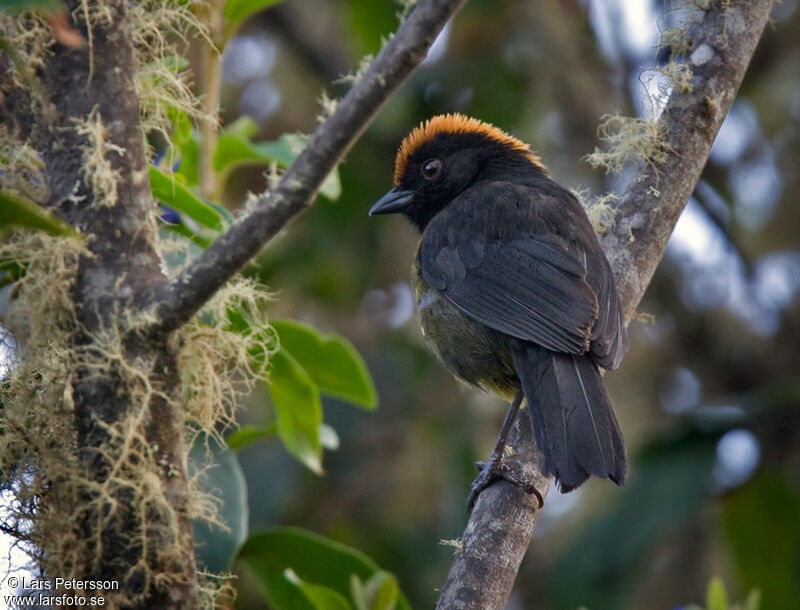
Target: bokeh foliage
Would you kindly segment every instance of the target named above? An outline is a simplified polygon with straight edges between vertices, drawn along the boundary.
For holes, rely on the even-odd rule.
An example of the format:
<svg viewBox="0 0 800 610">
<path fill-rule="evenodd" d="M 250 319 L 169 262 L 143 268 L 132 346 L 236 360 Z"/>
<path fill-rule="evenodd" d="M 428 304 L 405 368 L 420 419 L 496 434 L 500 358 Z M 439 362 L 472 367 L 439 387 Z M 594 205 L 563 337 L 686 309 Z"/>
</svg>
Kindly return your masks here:
<svg viewBox="0 0 800 610">
<path fill-rule="evenodd" d="M 393 157 L 400 140 L 416 123 L 438 112 L 460 111 L 491 121 L 532 143 L 561 184 L 599 194 L 620 183 L 593 172 L 581 159 L 597 145 L 596 126 L 603 113 L 634 113 L 641 66 L 656 63 L 655 45 L 641 59 L 625 51 L 626 34 L 617 23 L 620 53 L 616 58 L 605 55 L 589 12 L 580 3 L 469 1 L 452 25 L 444 55 L 422 67 L 386 108 L 340 168 L 343 195 L 334 205 L 322 201 L 260 257 L 259 278 L 283 290 L 280 304 L 309 321 L 327 320 L 359 347 L 375 377 L 382 408 L 371 418 L 331 405 L 331 422 L 341 437 L 341 449 L 326 457 L 326 478 L 296 486 L 270 478 L 283 490 L 264 515 L 306 525 L 361 548 L 395 573 L 415 607 L 431 606 L 448 569 L 451 549 L 432 542 L 458 536 L 466 519 L 461 511 L 474 460 L 486 458 L 502 415 L 502 405 L 494 398 L 461 388 L 424 349 L 405 287 L 417 235 L 399 219 L 368 219 L 365 210 L 391 186 Z M 762 608 L 795 608 L 799 545 L 793 534 L 798 480 L 797 386 L 798 304 L 796 284 L 773 332 L 761 333 L 723 301 L 699 306 L 685 295 L 703 271 L 671 249 L 640 309 L 655 318 L 632 323 L 632 352 L 608 380 L 633 459 L 632 481 L 622 491 L 594 480 L 578 496 L 550 497 L 511 601 L 520 607 L 565 608 L 665 608 L 705 602 L 711 576 L 721 575 L 732 599 L 744 599 L 753 588 L 761 590 Z M 782 192 L 765 225 L 747 227 L 730 176 L 767 146 L 780 172 L 798 160 L 797 78 L 788 69 L 800 49 L 791 39 L 800 24 L 797 11 L 790 11 L 766 34 L 741 94 L 741 102 L 763 113 L 737 165 L 710 162 L 703 179 L 719 194 L 729 221 L 721 227 L 703 219 L 729 252 L 749 258 L 752 266 L 777 251 L 798 254 L 795 172 L 781 173 Z M 308 3 L 291 2 L 253 22 L 251 34 L 270 36 L 292 64 L 277 63 L 270 77 L 275 87 L 296 96 L 303 78 L 309 92 L 321 87 L 337 92 L 331 81 L 372 51 L 386 30 L 390 3 L 341 3 L 324 14 L 337 26 L 311 43 L 289 24 L 306 24 L 315 10 Z M 758 467 L 730 488 L 720 483 L 720 442 L 731 429 L 752 432 L 760 449 Z M 292 98 L 262 127 L 272 138 L 286 125 L 301 123 Z M 683 368 L 698 387 L 682 410 L 670 412 L 668 396 L 686 391 Z M 735 285 L 736 266 L 719 270 L 717 283 Z M 672 22 L 653 4 L 661 28 Z M 314 61 L 322 52 L 330 61 Z"/>
<path fill-rule="evenodd" d="M 637 51 L 619 13 L 602 29 L 600 2 L 471 0 L 451 25 L 439 51 L 392 100 L 324 188 L 314 207 L 271 243 L 245 272 L 277 293 L 270 312 L 275 328 L 285 351 L 273 357 L 273 387 L 262 383 L 240 406 L 242 429 L 227 438 L 233 450 L 221 451 L 222 478 L 236 483 L 221 501 L 229 523 L 245 517 L 250 535 L 233 567 L 240 579 L 238 608 L 261 608 L 265 597 L 278 608 L 404 607 L 397 582 L 414 607 L 431 607 L 447 572 L 452 549 L 438 540 L 458 537 L 465 522 L 463 507 L 475 460 L 486 458 L 503 414 L 499 400 L 459 386 L 425 349 L 415 322 L 407 278 L 417 236 L 399 219 L 368 219 L 366 209 L 390 187 L 394 154 L 402 137 L 420 121 L 438 112 L 460 111 L 488 120 L 530 142 L 562 185 L 599 193 L 624 186 L 624 180 L 599 175 L 580 160 L 597 145 L 596 126 L 602 113 L 636 113 L 642 66 L 656 63 L 656 46 Z M 800 210 L 793 203 L 800 193 L 800 78 L 800 9 L 776 4 L 775 26 L 767 30 L 735 107 L 747 119 L 732 136 L 739 152 L 712 156 L 692 209 L 726 256 L 716 269 L 671 247 L 639 310 L 652 316 L 632 323 L 632 347 L 620 370 L 607 377 L 632 459 L 632 478 L 622 491 L 596 479 L 569 496 L 550 495 L 509 607 L 563 609 L 672 608 L 703 601 L 709 610 L 728 607 L 725 589 L 747 609 L 758 607 L 750 591 L 759 590 L 762 609 L 789 610 L 800 605 L 800 381 L 797 364 L 800 335 Z M 172 144 L 150 173 L 154 193 L 166 206 L 164 229 L 205 248 L 239 212 L 247 193 L 266 189 L 268 166 L 287 167 L 303 142 L 294 132 L 314 129 L 321 89 L 338 96 L 346 89 L 341 80 L 395 28 L 399 6 L 390 0 L 230 2 L 225 5 L 226 42 L 247 38 L 260 52 L 277 51 L 275 65 L 224 83 L 221 129 L 214 158 L 222 198 L 210 201 L 197 191 L 201 140 L 197 126 L 176 111 Z M 739 478 L 726 476 L 725 441 L 731 431 L 746 431 L 758 451 L 752 468 Z M 281 106 L 258 123 L 245 115 L 248 90 L 257 85 L 279 95 Z M 771 286 L 758 281 L 760 269 L 777 254 L 789 261 Z M 662 30 L 677 19 L 678 8 L 655 1 L 647 4 Z M 744 314 L 731 295 L 739 286 L 758 305 Z M 190 47 L 188 65 L 202 90 L 203 74 Z M 377 403 L 372 378 L 381 402 L 378 412 L 353 409 L 346 401 L 371 409 Z M 778 193 L 757 189 L 778 175 Z M 1 267 L 9 281 L 25 270 Z M 53 221 L 26 215 L 42 229 Z M 30 215 L 27 204 L 15 203 L 13 209 Z M 775 305 L 775 281 L 784 297 Z"/>
</svg>

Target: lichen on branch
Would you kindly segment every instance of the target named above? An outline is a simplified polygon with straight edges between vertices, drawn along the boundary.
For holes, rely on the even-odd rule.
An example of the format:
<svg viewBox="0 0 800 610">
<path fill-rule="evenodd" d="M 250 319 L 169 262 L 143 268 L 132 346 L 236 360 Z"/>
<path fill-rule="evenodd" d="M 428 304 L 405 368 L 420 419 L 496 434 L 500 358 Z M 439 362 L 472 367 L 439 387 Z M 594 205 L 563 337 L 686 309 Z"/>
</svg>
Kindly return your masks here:
<svg viewBox="0 0 800 610">
<path fill-rule="evenodd" d="M 659 118 L 629 117 L 616 113 L 601 116 L 597 135 L 606 148 L 597 148 L 584 159 L 595 168 L 602 169 L 608 173 L 618 173 L 628 165 L 642 162 L 654 167 L 664 161 L 666 157 L 665 143 L 666 125 Z"/>
</svg>

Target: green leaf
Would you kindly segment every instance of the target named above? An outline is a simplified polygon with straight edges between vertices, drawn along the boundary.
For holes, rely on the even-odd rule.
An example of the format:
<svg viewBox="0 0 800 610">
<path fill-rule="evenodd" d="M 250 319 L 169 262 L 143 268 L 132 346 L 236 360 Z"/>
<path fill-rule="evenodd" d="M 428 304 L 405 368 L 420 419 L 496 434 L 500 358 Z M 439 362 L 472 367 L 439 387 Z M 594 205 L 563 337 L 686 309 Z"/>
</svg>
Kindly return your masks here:
<svg viewBox="0 0 800 610">
<path fill-rule="evenodd" d="M 356 601 L 357 610 L 396 610 L 399 601 L 400 593 L 396 577 L 390 573 L 383 571 L 374 573 L 365 584 L 354 574 L 351 579 L 352 598 Z"/>
<path fill-rule="evenodd" d="M 284 572 L 284 577 L 292 584 L 297 587 L 316 610 L 352 610 L 353 607 L 344 596 L 332 589 L 324 586 L 307 582 L 301 579 L 297 575 L 291 568 L 287 568 Z"/>
<path fill-rule="evenodd" d="M 243 115 L 223 128 L 220 134 L 221 137 L 232 137 L 244 139 L 251 139 L 258 133 L 260 129 L 257 122 L 251 117 L 247 115 Z"/>
<path fill-rule="evenodd" d="M 175 129 L 176 135 L 183 139 L 176 139 L 175 144 L 179 147 L 178 165 L 174 173 L 181 176 L 185 185 L 191 187 L 198 185 L 199 181 L 199 173 L 198 169 L 200 162 L 201 149 L 199 133 L 191 127 L 191 123 L 189 123 L 187 136 L 186 131 L 186 125 L 177 124 Z"/>
<path fill-rule="evenodd" d="M 713 577 L 710 582 L 707 590 L 706 601 L 707 610 L 728 610 L 728 602 L 723 582 L 719 577 Z"/>
<path fill-rule="evenodd" d="M 242 426 L 230 434 L 226 438 L 226 442 L 229 448 L 233 450 L 237 450 L 253 442 L 266 438 L 271 438 L 277 434 L 277 426 L 273 424 L 265 427 L 251 426 Z"/>
<path fill-rule="evenodd" d="M 259 150 L 250 138 L 258 131 L 257 125 L 249 116 L 243 116 L 230 125 L 225 127 L 220 133 L 212 162 L 215 170 L 223 180 L 235 168 L 246 165 L 267 164 L 279 161 L 276 157 L 270 153 L 269 149 Z"/>
<path fill-rule="evenodd" d="M 225 5 L 224 12 L 224 17 L 229 23 L 229 32 L 234 32 L 242 20 L 256 12 L 278 3 L 283 0 L 228 0 Z"/>
<path fill-rule="evenodd" d="M 398 601 L 399 591 L 399 586 L 395 576 L 385 572 L 379 572 L 370 579 L 366 584 L 368 591 L 374 587 L 374 595 L 371 610 L 395 610 Z"/>
<path fill-rule="evenodd" d="M 321 402 L 317 386 L 308 374 L 285 349 L 281 348 L 270 357 L 269 388 L 276 414 L 276 421 L 278 433 L 288 451 L 314 472 L 321 475 L 322 446 L 319 437 L 319 431 L 322 420 Z"/>
<path fill-rule="evenodd" d="M 283 320 L 272 321 L 273 328 L 277 331 L 282 348 L 289 352 L 296 361 L 308 374 L 323 393 L 347 400 L 369 409 L 374 409 L 377 404 L 377 393 L 365 363 L 353 345 L 341 335 L 333 334 L 323 334 L 312 327 L 293 320 Z"/>
<path fill-rule="evenodd" d="M 227 448 L 220 445 L 218 441 L 206 435 L 198 435 L 189 455 L 189 473 L 196 480 L 200 490 L 213 496 L 217 504 L 217 518 L 224 526 L 201 520 L 194 521 L 195 552 L 199 568 L 212 572 L 227 572 L 239 548 L 247 538 L 248 520 L 248 505 L 245 479 L 235 454 Z"/>
<path fill-rule="evenodd" d="M 61 235 L 73 237 L 80 237 L 73 227 L 39 206 L 35 202 L 18 195 L 0 191 L 0 226 L 13 226 L 39 230 L 55 235 Z"/>
<path fill-rule="evenodd" d="M 213 159 L 213 165 L 221 181 L 225 181 L 231 172 L 238 167 L 257 165 L 266 166 L 274 162 L 279 167 L 285 169 L 291 165 L 305 146 L 305 140 L 296 134 L 287 134 L 272 142 L 253 143 L 250 139 L 259 132 L 258 126 L 252 118 L 244 115 L 221 131 Z M 334 168 L 320 187 L 320 193 L 331 201 L 338 199 L 341 194 L 341 186 L 338 170 Z"/>
<path fill-rule="evenodd" d="M 153 196 L 177 211 L 184 214 L 206 228 L 220 233 L 225 227 L 223 219 L 219 212 L 201 199 L 172 175 L 166 173 L 155 167 L 151 166 L 149 170 L 149 177 Z"/>
<path fill-rule="evenodd" d="M 208 201 L 207 204 L 211 207 L 222 217 L 224 222 L 228 225 L 232 224 L 235 220 L 235 218 L 231 212 L 224 206 L 220 204 L 213 201 Z"/>
<path fill-rule="evenodd" d="M 277 425 L 273 424 L 265 427 L 253 426 L 243 426 L 233 432 L 226 437 L 226 442 L 229 448 L 233 450 L 237 450 L 256 441 L 274 437 L 277 433 Z M 319 438 L 321 446 L 325 449 L 331 450 L 335 450 L 339 448 L 340 442 L 338 435 L 334 429 L 323 422 L 320 426 L 319 431 Z"/>
<path fill-rule="evenodd" d="M 353 574 L 364 581 L 380 570 L 376 563 L 360 551 L 310 532 L 297 528 L 277 527 L 252 535 L 241 549 L 239 556 L 255 576 L 266 599 L 272 607 L 283 608 L 314 609 L 314 605 L 301 595 L 297 589 L 284 576 L 286 569 L 291 569 L 302 580 L 325 586 L 345 597 L 349 596 L 349 582 Z"/>
</svg>

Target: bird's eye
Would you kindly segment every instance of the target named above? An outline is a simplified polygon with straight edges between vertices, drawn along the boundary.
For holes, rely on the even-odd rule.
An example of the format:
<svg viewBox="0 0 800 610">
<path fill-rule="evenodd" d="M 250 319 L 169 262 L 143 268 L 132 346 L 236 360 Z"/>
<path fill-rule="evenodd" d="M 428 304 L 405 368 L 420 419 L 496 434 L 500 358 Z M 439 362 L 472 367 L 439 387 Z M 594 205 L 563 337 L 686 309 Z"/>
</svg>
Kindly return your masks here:
<svg viewBox="0 0 800 610">
<path fill-rule="evenodd" d="M 443 165 L 440 159 L 433 158 L 424 162 L 421 168 L 422 175 L 426 180 L 431 181 L 438 177 L 441 172 Z"/>
</svg>

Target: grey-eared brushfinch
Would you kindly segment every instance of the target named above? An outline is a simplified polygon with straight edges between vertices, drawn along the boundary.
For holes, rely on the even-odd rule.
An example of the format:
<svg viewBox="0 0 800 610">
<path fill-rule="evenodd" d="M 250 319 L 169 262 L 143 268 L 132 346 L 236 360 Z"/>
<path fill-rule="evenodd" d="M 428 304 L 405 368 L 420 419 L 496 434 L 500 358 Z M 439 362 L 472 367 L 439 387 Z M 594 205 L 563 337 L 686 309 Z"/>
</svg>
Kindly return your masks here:
<svg viewBox="0 0 800 610">
<path fill-rule="evenodd" d="M 577 488 L 592 474 L 622 484 L 628 472 L 625 445 L 598 367 L 617 368 L 629 344 L 613 275 L 585 212 L 578 199 L 551 179 L 537 155 L 524 143 L 488 123 L 456 114 L 437 116 L 418 126 L 403 140 L 396 157 L 393 188 L 371 208 L 370 215 L 402 213 L 422 234 L 412 268 L 412 282 L 423 335 L 437 356 L 457 378 L 505 397 L 512 402 L 494 451 L 472 487 L 468 503 L 471 509 L 480 491 L 504 473 L 503 456 L 507 436 L 524 396 L 546 474 L 554 476 L 562 492 Z"/>
</svg>

